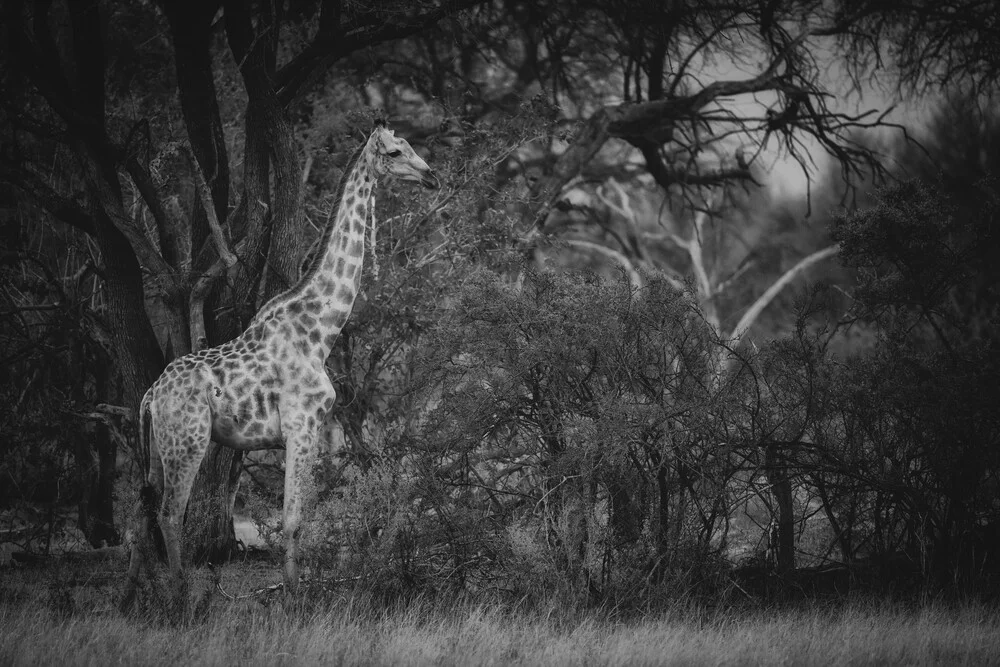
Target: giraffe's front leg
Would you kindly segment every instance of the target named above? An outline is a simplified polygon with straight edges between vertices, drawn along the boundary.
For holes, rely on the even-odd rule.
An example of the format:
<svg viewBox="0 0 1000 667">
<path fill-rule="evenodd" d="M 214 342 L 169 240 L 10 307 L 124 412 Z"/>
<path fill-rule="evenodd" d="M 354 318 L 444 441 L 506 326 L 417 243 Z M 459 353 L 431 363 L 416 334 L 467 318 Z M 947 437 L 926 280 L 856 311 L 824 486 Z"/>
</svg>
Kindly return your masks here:
<svg viewBox="0 0 1000 667">
<path fill-rule="evenodd" d="M 298 544 L 301 531 L 302 510 L 304 497 L 304 480 L 311 467 L 316 446 L 316 432 L 304 428 L 294 436 L 286 439 L 285 492 L 283 514 L 283 531 L 285 546 L 284 578 L 286 590 L 294 590 L 298 583 Z"/>
<path fill-rule="evenodd" d="M 282 413 L 282 425 L 286 442 L 284 507 L 283 516 L 283 533 L 286 548 L 284 574 L 286 590 L 294 590 L 298 583 L 298 555 L 304 497 L 304 483 L 315 460 L 322 421 L 335 399 L 334 389 L 330 386 L 320 393 L 306 394 L 303 405 L 289 406 Z"/>
</svg>

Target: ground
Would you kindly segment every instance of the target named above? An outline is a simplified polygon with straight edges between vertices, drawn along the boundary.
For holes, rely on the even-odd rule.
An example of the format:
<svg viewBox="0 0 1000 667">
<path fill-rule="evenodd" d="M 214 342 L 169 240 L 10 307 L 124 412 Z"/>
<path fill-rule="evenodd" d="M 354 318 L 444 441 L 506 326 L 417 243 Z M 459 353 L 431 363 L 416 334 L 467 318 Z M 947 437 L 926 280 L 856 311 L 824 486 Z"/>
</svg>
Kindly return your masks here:
<svg viewBox="0 0 1000 667">
<path fill-rule="evenodd" d="M 647 614 L 623 616 L 612 610 L 569 608 L 558 603 L 502 604 L 476 600 L 416 600 L 388 603 L 361 589 L 333 589 L 322 595 L 287 597 L 280 593 L 264 593 L 233 600 L 217 590 L 207 568 L 192 572 L 191 610 L 180 622 L 171 623 L 148 606 L 143 614 L 123 616 L 116 607 L 126 566 L 123 558 L 102 563 L 58 563 L 4 571 L 0 585 L 0 664 L 104 665 L 110 663 L 154 665 L 195 664 L 238 664 L 572 665 L 589 664 L 648 665 L 841 664 L 917 665 L 1000 664 L 1000 612 L 983 606 L 895 605 L 852 602 L 790 608 L 697 608 L 682 601 Z M 219 584 L 232 597 L 244 596 L 281 579 L 279 562 L 246 561 L 218 568 Z"/>
</svg>

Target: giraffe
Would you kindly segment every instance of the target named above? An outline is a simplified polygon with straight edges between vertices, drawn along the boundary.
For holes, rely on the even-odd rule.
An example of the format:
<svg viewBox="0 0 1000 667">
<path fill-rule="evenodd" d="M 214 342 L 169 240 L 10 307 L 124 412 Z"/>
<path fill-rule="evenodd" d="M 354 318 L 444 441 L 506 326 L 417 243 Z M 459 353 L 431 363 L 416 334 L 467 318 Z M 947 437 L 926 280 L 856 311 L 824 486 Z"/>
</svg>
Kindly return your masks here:
<svg viewBox="0 0 1000 667">
<path fill-rule="evenodd" d="M 366 222 L 374 207 L 374 193 L 379 177 L 388 176 L 434 188 L 439 187 L 434 173 L 405 140 L 395 136 L 382 120 L 377 122 L 366 143 L 355 153 L 340 183 L 335 209 L 320 238 L 314 259 L 295 285 L 265 303 L 242 334 L 227 343 L 173 360 L 145 394 L 139 407 L 140 445 L 148 454 L 149 468 L 143 495 L 147 507 L 143 537 L 151 530 L 154 496 L 162 499 L 156 520 L 161 531 L 171 574 L 179 581 L 182 571 L 180 540 L 185 511 L 195 477 L 210 440 L 244 451 L 284 447 L 286 452 L 283 517 L 285 588 L 294 589 L 298 582 L 297 557 L 302 507 L 301 479 L 311 466 L 324 419 L 334 405 L 336 393 L 324 365 L 352 310 L 361 282 Z M 132 549 L 124 604 L 132 599 L 141 562 L 138 538 Z"/>
</svg>

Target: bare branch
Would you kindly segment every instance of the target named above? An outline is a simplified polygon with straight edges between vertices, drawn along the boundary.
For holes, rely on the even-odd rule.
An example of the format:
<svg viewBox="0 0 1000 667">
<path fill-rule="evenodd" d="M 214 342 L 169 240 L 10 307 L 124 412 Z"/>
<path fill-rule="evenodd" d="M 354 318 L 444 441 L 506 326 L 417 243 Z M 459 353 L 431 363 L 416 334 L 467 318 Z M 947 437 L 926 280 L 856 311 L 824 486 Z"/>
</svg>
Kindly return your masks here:
<svg viewBox="0 0 1000 667">
<path fill-rule="evenodd" d="M 228 269 L 237 263 L 237 258 L 229 248 L 223 229 L 216 214 L 212 195 L 198 162 L 195 158 L 189 147 L 185 146 L 184 151 L 188 158 L 195 178 L 196 189 L 207 218 L 215 245 L 220 257 Z"/>
<path fill-rule="evenodd" d="M 688 118 L 718 98 L 772 90 L 779 78 L 779 69 L 793 49 L 808 37 L 808 30 L 795 40 L 758 75 L 747 79 L 716 81 L 690 96 L 668 98 L 641 103 L 625 103 L 608 110 L 609 118 L 608 129 L 609 135 L 629 139 L 644 139 L 659 144 L 672 138 L 674 124 L 679 119 Z"/>
<path fill-rule="evenodd" d="M 705 48 L 724 31 L 732 27 L 731 21 L 737 17 L 741 12 L 733 13 L 729 18 L 719 22 L 718 26 L 707 34 L 702 41 L 695 46 L 687 55 L 681 63 L 677 70 L 666 97 L 670 98 L 674 97 L 674 94 L 687 73 L 687 69 L 694 57 Z"/>
<path fill-rule="evenodd" d="M 538 180 L 532 189 L 532 199 L 537 207 L 534 216 L 534 228 L 542 229 L 545 219 L 549 211 L 561 197 L 564 187 L 579 174 L 582 169 L 591 162 L 610 136 L 607 129 L 608 115 L 604 108 L 594 113 L 578 130 L 571 145 L 554 165 L 550 174 Z"/>
<path fill-rule="evenodd" d="M 220 257 L 197 279 L 192 288 L 188 298 L 191 347 L 192 353 L 201 349 L 208 343 L 204 317 L 204 304 L 209 291 L 214 282 L 224 274 L 227 268 L 234 266 L 238 260 L 237 255 L 230 251 L 224 237 L 222 226 L 215 215 L 210 192 L 196 161 L 192 159 L 193 167 L 197 180 L 199 195 L 209 220 Z M 246 248 L 248 237 L 244 237 L 236 246 L 236 253 L 242 254 Z"/>
<path fill-rule="evenodd" d="M 755 265 L 756 261 L 752 259 L 749 259 L 742 262 L 738 268 L 726 279 L 718 283 L 714 290 L 714 294 L 721 294 L 727 289 L 747 271 Z"/>
<path fill-rule="evenodd" d="M 224 272 L 227 266 L 220 257 L 198 278 L 191 290 L 188 301 L 189 305 L 189 320 L 191 344 L 191 352 L 196 352 L 204 348 L 207 344 L 207 335 L 205 326 L 204 311 L 205 300 L 212 285 Z"/>
<path fill-rule="evenodd" d="M 102 403 L 95 406 L 95 410 L 100 413 L 108 415 L 113 415 L 125 418 L 126 419 L 131 419 L 134 415 L 133 411 L 125 407 Z"/>
<path fill-rule="evenodd" d="M 173 226 L 165 209 L 162 204 L 159 193 L 148 172 L 134 155 L 125 155 L 124 161 L 125 168 L 132 180 L 153 217 L 161 242 L 161 251 L 167 264 L 175 264 L 180 259 L 174 256 L 173 249 L 167 241 L 171 238 Z"/>
<path fill-rule="evenodd" d="M 761 313 L 785 287 L 801 273 L 814 264 L 836 254 L 840 251 L 839 245 L 833 245 L 815 252 L 800 260 L 797 264 L 787 271 L 766 290 L 742 316 L 730 335 L 733 340 L 738 341 L 750 328 Z"/>
<path fill-rule="evenodd" d="M 648 256 L 642 243 L 639 242 L 640 234 L 638 217 L 631 204 L 630 198 L 623 186 L 614 178 L 607 180 L 607 185 L 614 190 L 621 204 L 617 203 L 610 197 L 603 192 L 604 186 L 598 187 L 595 193 L 599 200 L 610 210 L 614 212 L 624 220 L 628 229 L 627 243 L 616 231 L 614 236 L 625 250 L 633 252 L 638 259 L 644 263 L 648 260 Z"/>
<path fill-rule="evenodd" d="M 569 245 L 598 253 L 610 258 L 616 262 L 627 274 L 634 293 L 639 291 L 644 285 L 644 281 L 629 259 L 622 253 L 602 245 L 593 242 L 582 240 L 571 239 L 564 242 Z"/>
</svg>

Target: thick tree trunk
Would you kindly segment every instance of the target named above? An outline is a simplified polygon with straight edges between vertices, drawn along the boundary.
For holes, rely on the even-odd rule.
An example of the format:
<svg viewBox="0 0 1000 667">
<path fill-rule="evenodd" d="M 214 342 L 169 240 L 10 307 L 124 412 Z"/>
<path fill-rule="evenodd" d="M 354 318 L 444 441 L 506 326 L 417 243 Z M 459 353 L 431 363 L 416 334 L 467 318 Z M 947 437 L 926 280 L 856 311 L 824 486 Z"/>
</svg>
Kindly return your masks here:
<svg viewBox="0 0 1000 667">
<path fill-rule="evenodd" d="M 97 547 L 104 545 L 113 546 L 121 543 L 121 538 L 114 521 L 114 484 L 116 476 L 118 447 L 106 424 L 97 424 L 94 445 L 97 451 L 97 474 L 90 501 L 92 524 L 88 539 L 91 544 Z"/>
<path fill-rule="evenodd" d="M 640 538 L 644 520 L 642 502 L 637 496 L 641 499 L 641 489 L 633 487 L 626 481 L 614 479 L 607 482 L 609 506 L 609 520 L 616 542 L 624 544 L 634 542 Z"/>
<path fill-rule="evenodd" d="M 232 228 L 233 238 L 242 239 L 244 244 L 240 254 L 241 262 L 234 268 L 232 297 L 233 315 L 217 322 L 217 330 L 221 340 L 228 340 L 240 333 L 257 310 L 259 286 L 266 267 L 270 247 L 272 228 L 269 145 L 265 138 L 267 117 L 263 109 L 252 101 L 248 104 L 245 122 L 245 136 L 243 190 L 239 206 L 232 218 L 233 224 Z"/>
<path fill-rule="evenodd" d="M 233 506 L 242 469 L 243 453 L 211 442 L 195 482 L 188 508 L 184 542 L 192 561 L 197 564 L 226 562 L 233 554 L 236 544 L 233 520 Z"/>
<path fill-rule="evenodd" d="M 96 423 L 77 436 L 77 464 L 81 480 L 81 496 L 79 501 L 78 526 L 93 547 L 113 546 L 120 544 L 121 540 L 114 521 L 114 483 L 116 472 L 117 446 L 106 424 Z"/>
<path fill-rule="evenodd" d="M 562 482 L 557 506 L 562 510 L 561 525 L 567 577 L 578 591 L 585 592 L 589 598 L 596 597 L 599 593 L 592 579 L 589 567 L 589 555 L 592 545 L 588 517 L 593 506 L 591 485 L 578 474 L 571 478 Z"/>
<path fill-rule="evenodd" d="M 74 463 L 76 470 L 80 494 L 77 505 L 77 526 L 92 546 L 100 546 L 91 536 L 92 532 L 91 503 L 92 495 L 91 491 L 95 485 L 96 479 L 97 463 L 89 444 L 91 434 L 96 429 L 92 424 L 85 428 L 73 434 Z"/>
<path fill-rule="evenodd" d="M 230 178 L 228 156 L 214 81 L 211 54 L 211 23 L 220 2 L 174 0 L 161 3 L 169 22 L 174 45 L 174 55 L 179 95 L 184 120 L 192 150 L 211 192 L 218 220 L 223 223 L 228 216 L 229 182 Z"/>
<path fill-rule="evenodd" d="M 145 309 L 142 271 L 136 258 L 123 234 L 117 230 L 102 212 L 98 211 L 94 216 L 97 221 L 99 242 L 104 262 L 104 292 L 108 326 L 114 347 L 118 352 L 114 361 L 122 381 L 123 398 L 126 407 L 136 412 L 143 394 L 163 367 L 163 358 L 151 325 L 145 313 Z"/>
<path fill-rule="evenodd" d="M 268 131 L 268 140 L 273 169 L 274 183 L 272 228 L 272 241 L 269 256 L 269 270 L 265 298 L 269 298 L 295 284 L 298 277 L 299 261 L 303 252 L 301 230 L 298 225 L 302 171 L 293 126 L 285 110 L 276 106 L 266 105 L 266 124 Z"/>
<path fill-rule="evenodd" d="M 270 240 L 280 233 L 288 246 L 297 243 L 293 222 L 297 219 L 299 177 L 288 161 L 297 165 L 293 134 L 283 112 L 272 105 L 250 102 L 247 110 L 244 185 L 241 208 L 233 218 L 234 232 L 245 241 L 241 263 L 237 265 L 234 290 L 218 289 L 213 298 L 220 300 L 232 299 L 234 315 L 214 324 L 212 344 L 219 344 L 239 335 L 257 309 L 257 295 L 264 270 L 291 271 L 282 277 L 271 280 L 271 294 L 286 288 L 294 276 L 298 255 L 288 256 L 292 249 L 280 254 Z M 213 442 L 202 464 L 190 500 L 186 538 L 194 562 L 222 562 L 231 555 L 236 546 L 232 513 L 242 465 L 242 453 L 220 446 Z M 286 143 L 276 147 L 272 140 L 276 136 L 282 136 Z M 272 170 L 275 176 L 273 193 L 269 182 Z M 286 128 L 288 137 L 275 128 L 275 124 Z"/>
<path fill-rule="evenodd" d="M 116 528 L 114 516 L 114 494 L 117 471 L 118 444 L 107 423 L 97 423 L 94 432 L 93 447 L 97 455 L 96 478 L 92 487 L 89 502 L 91 513 L 90 531 L 87 535 L 89 542 L 95 547 L 117 545 L 121 543 L 121 536 Z M 96 395 L 100 399 L 111 398 L 112 377 L 106 361 L 105 353 L 100 351 L 95 368 Z"/>
</svg>

